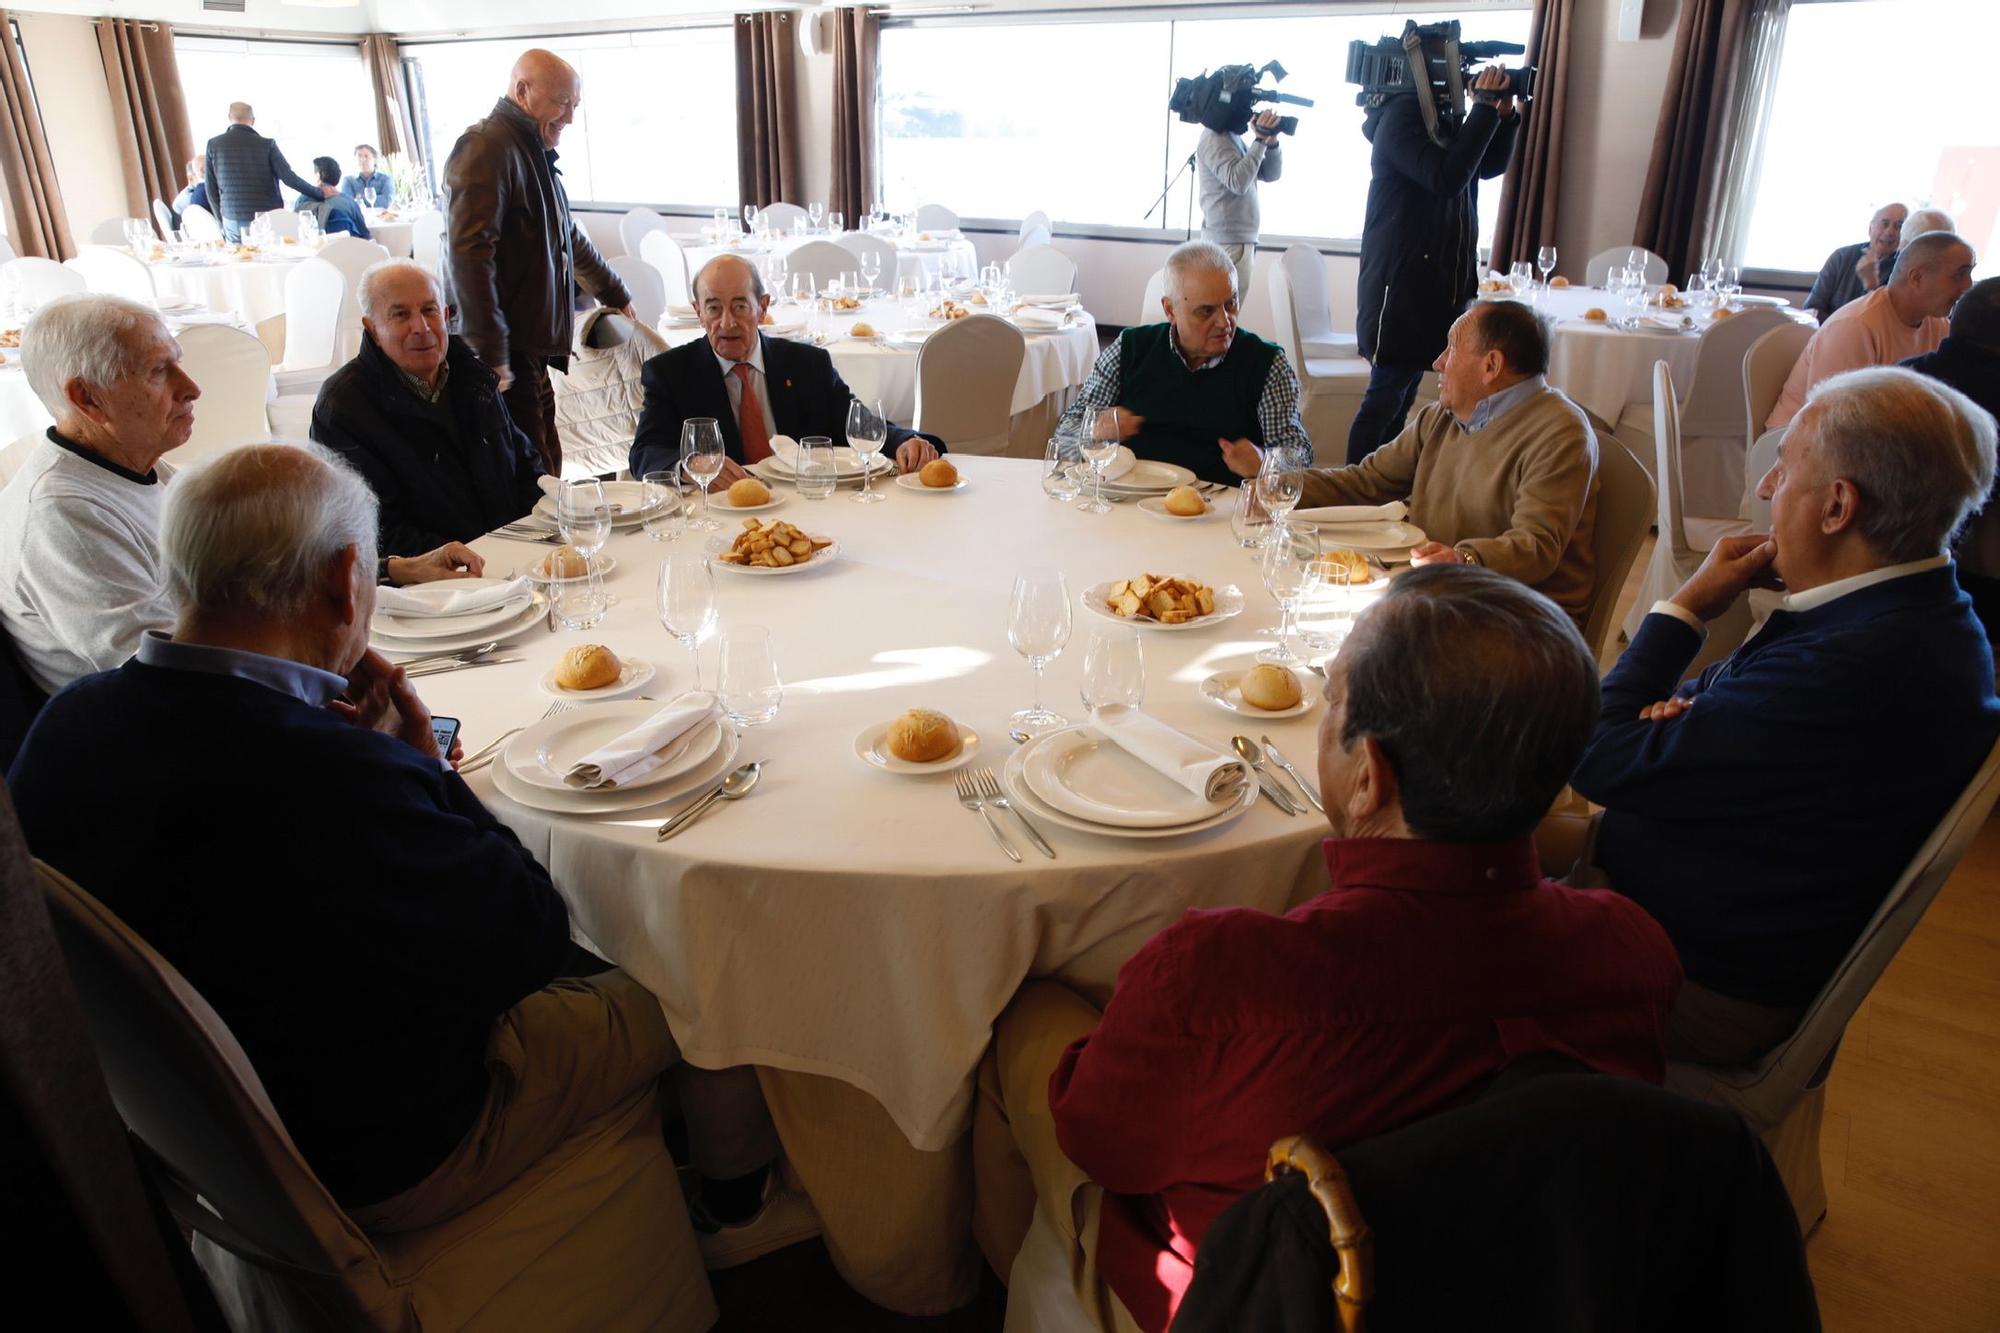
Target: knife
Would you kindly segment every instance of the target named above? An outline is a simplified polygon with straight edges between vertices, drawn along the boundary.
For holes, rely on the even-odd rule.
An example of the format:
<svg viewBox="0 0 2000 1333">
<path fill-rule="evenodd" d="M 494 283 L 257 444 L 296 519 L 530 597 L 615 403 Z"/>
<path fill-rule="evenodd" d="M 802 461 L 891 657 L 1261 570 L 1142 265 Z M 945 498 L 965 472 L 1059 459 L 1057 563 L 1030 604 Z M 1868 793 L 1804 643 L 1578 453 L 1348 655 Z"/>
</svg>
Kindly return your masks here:
<svg viewBox="0 0 2000 1333">
<path fill-rule="evenodd" d="M 1295 781 L 1314 808 L 1324 815 L 1325 809 L 1320 797 L 1312 785 L 1278 750 L 1267 735 L 1261 735 L 1260 739 L 1267 755 L 1276 763 Z"/>
<path fill-rule="evenodd" d="M 1271 778 L 1260 772 L 1256 776 L 1262 794 L 1288 816 L 1296 816 L 1300 811 L 1298 807 Z"/>
</svg>

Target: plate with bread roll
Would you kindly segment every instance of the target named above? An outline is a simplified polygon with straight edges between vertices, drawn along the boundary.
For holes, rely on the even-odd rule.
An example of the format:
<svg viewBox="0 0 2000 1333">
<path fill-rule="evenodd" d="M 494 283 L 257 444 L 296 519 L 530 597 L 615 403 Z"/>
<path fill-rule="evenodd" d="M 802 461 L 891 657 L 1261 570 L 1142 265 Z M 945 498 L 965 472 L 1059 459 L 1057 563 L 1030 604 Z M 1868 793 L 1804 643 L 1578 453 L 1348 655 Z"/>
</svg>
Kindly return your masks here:
<svg viewBox="0 0 2000 1333">
<path fill-rule="evenodd" d="M 569 648 L 539 683 L 544 692 L 554 697 L 581 702 L 617 699 L 639 690 L 655 677 L 655 667 L 649 662 L 621 657 L 606 645 L 584 644 Z"/>
<path fill-rule="evenodd" d="M 1151 496 L 1138 502 L 1137 508 L 1153 518 L 1174 522 L 1196 521 L 1209 517 L 1215 509 L 1194 486 L 1179 486 L 1163 496 Z"/>
<path fill-rule="evenodd" d="M 902 489 L 931 494 L 950 494 L 966 488 L 968 483 L 963 480 L 954 464 L 948 459 L 940 457 L 925 464 L 915 472 L 898 474 L 894 483 Z"/>
<path fill-rule="evenodd" d="M 913 707 L 889 722 L 866 727 L 855 739 L 855 753 L 863 762 L 880 771 L 911 777 L 957 769 L 977 755 L 981 743 L 978 735 L 938 710 Z"/>
<path fill-rule="evenodd" d="M 571 546 L 565 544 L 556 547 L 543 556 L 524 565 L 518 572 L 520 576 L 542 584 L 559 584 L 577 581 L 587 577 L 593 563 L 600 576 L 609 575 L 616 566 L 616 558 L 600 552 L 593 561 Z"/>
<path fill-rule="evenodd" d="M 1210 703 L 1238 715 L 1277 720 L 1299 716 L 1311 710 L 1319 698 L 1318 681 L 1297 671 L 1276 665 L 1261 663 L 1243 671 L 1220 671 L 1206 677 L 1199 686 L 1200 695 Z"/>
<path fill-rule="evenodd" d="M 766 482 L 754 476 L 745 476 L 732 484 L 724 491 L 711 493 L 709 498 L 711 506 L 718 510 L 750 511 L 769 509 L 783 503 L 783 497 L 776 494 Z"/>
</svg>

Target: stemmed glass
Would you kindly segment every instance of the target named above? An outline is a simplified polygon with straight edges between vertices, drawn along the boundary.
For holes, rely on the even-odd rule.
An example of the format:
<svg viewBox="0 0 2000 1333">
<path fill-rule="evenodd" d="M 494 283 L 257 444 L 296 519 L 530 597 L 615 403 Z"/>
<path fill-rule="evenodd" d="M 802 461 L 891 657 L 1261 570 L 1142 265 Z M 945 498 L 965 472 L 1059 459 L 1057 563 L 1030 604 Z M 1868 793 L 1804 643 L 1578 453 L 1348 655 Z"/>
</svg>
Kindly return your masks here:
<svg viewBox="0 0 2000 1333">
<path fill-rule="evenodd" d="M 1040 700 L 1041 675 L 1047 663 L 1061 653 L 1071 633 L 1071 608 L 1066 582 L 1059 570 L 1039 566 L 1021 572 L 1014 581 L 1009 611 L 1008 640 L 1015 651 L 1027 658 L 1034 672 L 1033 706 L 1010 715 L 1011 728 L 1036 736 L 1067 724 L 1066 718 L 1042 707 Z"/>
<path fill-rule="evenodd" d="M 844 231 L 844 218 L 841 211 L 829 211 L 827 215 L 827 225 L 829 234 L 838 235 Z"/>
<path fill-rule="evenodd" d="M 760 210 L 756 204 L 747 202 L 742 207 L 741 214 L 745 231 L 754 234 Z"/>
<path fill-rule="evenodd" d="M 1643 276 L 1647 263 L 1647 254 L 1644 248 L 1635 246 L 1629 250 L 1626 259 L 1626 267 L 1634 269 L 1638 269 Z"/>
<path fill-rule="evenodd" d="M 593 557 L 605 544 L 611 532 L 611 513 L 600 482 L 593 478 L 565 481 L 557 493 L 557 523 L 562 539 L 586 559 L 586 572 L 582 587 L 572 583 L 557 587 L 557 617 L 570 629 L 588 629 L 600 622 L 609 603 L 603 592 L 602 574 Z"/>
<path fill-rule="evenodd" d="M 885 498 L 884 494 L 872 491 L 871 480 L 875 458 L 886 444 L 887 424 L 878 402 L 871 406 L 858 399 L 851 400 L 846 423 L 846 435 L 849 446 L 860 459 L 863 473 L 863 489 L 853 497 L 855 502 L 867 504 L 879 502 Z"/>
<path fill-rule="evenodd" d="M 1625 268 L 1619 275 L 1619 289 L 1626 312 L 1624 326 L 1628 328 L 1636 327 L 1639 314 L 1643 311 L 1646 301 L 1645 271 L 1643 266 Z"/>
<path fill-rule="evenodd" d="M 1533 286 L 1533 278 L 1531 266 L 1526 260 L 1512 262 L 1507 281 L 1512 294 L 1518 300 L 1523 298 Z"/>
<path fill-rule="evenodd" d="M 717 690 L 725 715 L 738 727 L 761 725 L 776 718 L 782 699 L 782 684 L 772 650 L 768 628 L 751 624 L 724 630 L 721 636 Z"/>
<path fill-rule="evenodd" d="M 721 525 L 709 512 L 708 487 L 721 472 L 725 462 L 724 448 L 718 421 L 713 418 L 688 418 L 683 425 L 681 447 L 681 465 L 694 482 L 701 497 L 700 516 L 690 521 L 690 528 L 701 531 L 717 531 Z"/>
<path fill-rule="evenodd" d="M 1264 509 L 1275 523 L 1283 524 L 1301 498 L 1303 486 L 1303 472 L 1281 451 L 1272 451 L 1256 479 L 1258 495 Z"/>
<path fill-rule="evenodd" d="M 822 201 L 815 201 L 808 204 L 808 217 L 812 230 L 816 233 L 820 231 L 826 217 L 826 204 Z"/>
<path fill-rule="evenodd" d="M 1541 275 L 1543 288 L 1548 289 L 1549 279 L 1556 266 L 1558 255 L 1557 247 L 1552 244 L 1539 247 L 1536 258 L 1536 266 Z"/>
<path fill-rule="evenodd" d="M 1725 304 L 1732 303 L 1741 293 L 1741 267 L 1736 265 L 1723 265 L 1720 271 L 1720 290 Z"/>
<path fill-rule="evenodd" d="M 1082 459 L 1092 468 L 1094 487 L 1092 494 L 1077 501 L 1075 507 L 1081 512 L 1100 514 L 1109 512 L 1110 506 L 1103 496 L 1102 486 L 1105 469 L 1116 455 L 1119 444 L 1120 424 L 1119 409 L 1112 407 L 1099 414 L 1089 434 L 1079 442 Z"/>
<path fill-rule="evenodd" d="M 1308 591 L 1316 574 L 1319 552 L 1318 536 L 1313 528 L 1280 523 L 1275 529 L 1261 561 L 1261 573 L 1266 588 L 1280 606 L 1281 618 L 1276 645 L 1259 653 L 1257 661 L 1289 667 L 1301 660 L 1292 650 L 1291 641 L 1295 631 L 1295 614 L 1299 601 Z"/>
<path fill-rule="evenodd" d="M 860 265 L 861 274 L 871 293 L 875 290 L 875 286 L 882 271 L 882 260 L 880 252 L 870 249 L 861 256 Z"/>
<path fill-rule="evenodd" d="M 1079 693 L 1086 710 L 1092 712 L 1109 705 L 1139 706 L 1143 701 L 1145 686 L 1145 668 L 1140 635 L 1133 626 L 1093 625 L 1083 661 L 1083 680 Z"/>
<path fill-rule="evenodd" d="M 378 189 L 372 185 L 363 189 L 364 201 L 367 207 L 371 209 L 375 208 L 377 203 Z"/>
<path fill-rule="evenodd" d="M 706 553 L 697 548 L 679 547 L 669 553 L 659 567 L 657 583 L 657 611 L 663 627 L 689 650 L 695 689 L 701 689 L 699 642 L 714 629 L 717 618 L 717 598 L 712 567 Z"/>
</svg>

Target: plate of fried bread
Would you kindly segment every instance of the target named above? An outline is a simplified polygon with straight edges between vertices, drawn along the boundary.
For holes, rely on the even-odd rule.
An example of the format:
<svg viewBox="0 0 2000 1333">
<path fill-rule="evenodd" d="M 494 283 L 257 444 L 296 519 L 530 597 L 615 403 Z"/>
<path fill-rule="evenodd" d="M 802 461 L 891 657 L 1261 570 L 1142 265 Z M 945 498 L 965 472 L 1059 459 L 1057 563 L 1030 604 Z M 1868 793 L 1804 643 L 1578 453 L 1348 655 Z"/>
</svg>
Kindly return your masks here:
<svg viewBox="0 0 2000 1333">
<path fill-rule="evenodd" d="M 1218 623 L 1240 614 L 1244 607 L 1243 592 L 1232 584 L 1216 589 L 1190 577 L 1147 574 L 1096 584 L 1084 589 L 1080 597 L 1085 608 L 1104 618 L 1127 622 L 1142 627 L 1167 630 L 1190 630 Z"/>
<path fill-rule="evenodd" d="M 753 517 L 744 520 L 742 529 L 732 538 L 725 535 L 711 539 L 708 549 L 714 563 L 720 568 L 748 575 L 775 575 L 792 574 L 831 563 L 837 555 L 838 545 L 833 539 L 805 533 L 783 520 L 767 523 Z"/>
</svg>

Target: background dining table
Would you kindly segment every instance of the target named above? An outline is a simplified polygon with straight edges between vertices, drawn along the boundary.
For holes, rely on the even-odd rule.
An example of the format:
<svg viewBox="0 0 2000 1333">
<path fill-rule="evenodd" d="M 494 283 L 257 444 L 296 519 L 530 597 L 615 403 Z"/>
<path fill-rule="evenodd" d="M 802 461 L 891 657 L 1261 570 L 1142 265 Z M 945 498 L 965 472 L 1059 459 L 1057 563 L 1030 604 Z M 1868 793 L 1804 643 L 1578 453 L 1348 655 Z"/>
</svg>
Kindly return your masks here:
<svg viewBox="0 0 2000 1333">
<path fill-rule="evenodd" d="M 1201 520 L 1163 520 L 1127 501 L 1095 516 L 1043 495 L 1038 461 L 964 457 L 961 491 L 917 493 L 890 482 L 883 504 L 853 504 L 851 488 L 811 503 L 779 486 L 780 506 L 761 513 L 839 542 L 831 562 L 780 578 L 717 570 L 720 627 L 768 626 L 785 689 L 775 721 L 743 731 L 739 761 L 763 760 L 762 784 L 665 843 L 654 832 L 671 807 L 595 816 L 544 813 L 500 796 L 489 768 L 468 781 L 551 872 L 580 934 L 657 994 L 685 1058 L 700 1067 L 758 1066 L 795 1175 L 819 1204 L 831 1253 L 849 1281 L 875 1302 L 909 1313 L 935 1313 L 971 1299 L 980 1266 L 970 1239 L 969 1128 L 976 1070 L 998 1015 L 1026 978 L 1055 977 L 1102 1005 L 1124 960 L 1188 908 L 1237 904 L 1279 912 L 1324 888 L 1319 815 L 1287 816 L 1262 799 L 1226 827 L 1154 840 L 1114 837 L 1038 823 L 1058 857 L 1008 861 L 942 772 L 910 777 L 880 771 L 856 756 L 857 736 L 917 705 L 941 710 L 978 735 L 977 763 L 1001 770 L 1013 748 L 1007 719 L 1033 692 L 1029 665 L 1007 645 L 1013 575 L 1028 562 L 1054 565 L 1068 580 L 1074 630 L 1042 682 L 1043 703 L 1080 720 L 1080 660 L 1093 628 L 1124 626 L 1077 603 L 1087 585 L 1150 571 L 1240 587 L 1248 605 L 1238 618 L 1185 632 L 1142 628 L 1146 711 L 1222 748 L 1233 734 L 1267 735 L 1310 774 L 1323 700 L 1301 717 L 1276 720 L 1231 715 L 1197 692 L 1210 672 L 1247 667 L 1279 615 L 1220 505 Z M 425 678 L 420 689 L 434 711 L 463 719 L 466 751 L 541 717 L 550 700 L 537 684 L 566 648 L 593 641 L 658 668 L 646 693 L 667 700 L 695 684 L 688 653 L 664 632 L 654 611 L 657 564 L 675 547 L 630 530 L 610 539 L 612 608 L 592 630 L 548 632 L 539 621 L 505 649 L 522 660 Z M 519 571 L 551 548 L 490 536 L 475 543 L 494 575 Z M 715 685 L 714 647 L 703 651 L 703 681 Z"/>
<path fill-rule="evenodd" d="M 905 234 L 882 228 L 871 233 L 897 245 L 897 274 L 878 278 L 878 284 L 893 289 L 894 279 L 924 277 L 935 283 L 941 273 L 947 278 L 975 278 L 977 271 L 977 255 L 973 242 L 958 231 Z M 724 253 L 738 254 L 760 262 L 772 256 L 782 257 L 809 241 L 837 242 L 842 233 L 785 231 L 760 234 L 737 233 L 724 242 L 717 242 L 712 229 L 697 233 L 673 233 L 673 239 L 684 247 L 690 277 L 709 259 Z"/>
<path fill-rule="evenodd" d="M 227 250 L 200 250 L 147 263 L 157 293 L 162 299 L 179 298 L 213 311 L 235 314 L 250 329 L 285 312 L 284 285 L 294 265 L 316 253 L 313 246 L 296 242 L 280 243 L 251 254 L 237 255 Z"/>
</svg>

